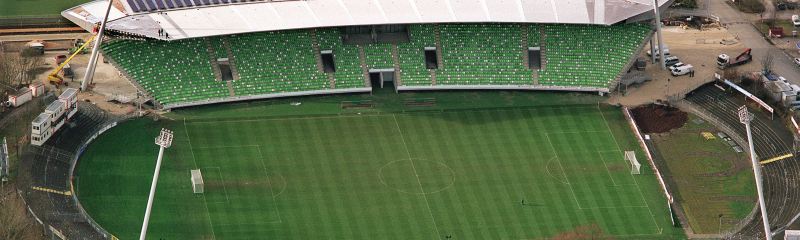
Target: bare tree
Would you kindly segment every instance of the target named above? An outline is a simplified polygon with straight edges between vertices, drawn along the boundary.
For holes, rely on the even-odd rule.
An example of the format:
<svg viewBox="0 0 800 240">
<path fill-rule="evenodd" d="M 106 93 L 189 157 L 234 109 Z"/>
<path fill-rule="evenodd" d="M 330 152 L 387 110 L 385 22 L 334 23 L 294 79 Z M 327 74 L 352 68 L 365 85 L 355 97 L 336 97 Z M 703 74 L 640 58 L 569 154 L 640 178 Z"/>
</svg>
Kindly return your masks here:
<svg viewBox="0 0 800 240">
<path fill-rule="evenodd" d="M 30 84 L 34 80 L 36 71 L 43 65 L 43 58 L 28 50 L 25 50 L 19 53 L 4 52 L 0 51 L 0 88 L 3 92 L 16 90 L 21 85 Z"/>
<path fill-rule="evenodd" d="M 738 82 L 740 79 L 740 75 L 738 70 L 736 69 L 738 68 L 725 68 L 727 69 L 723 70 L 723 79 L 729 80 L 734 82 Z"/>
<path fill-rule="evenodd" d="M 36 226 L 32 218 L 27 213 L 25 205 L 20 196 L 12 190 L 15 188 L 6 186 L 7 189 L 0 191 L 0 211 L 4 212 L 0 216 L 0 239 L 44 239 L 43 233 L 41 228 Z"/>
<path fill-rule="evenodd" d="M 762 69 L 762 74 L 766 75 L 770 74 L 772 69 L 775 57 L 775 51 L 773 50 L 768 50 L 764 57 L 761 61 Z"/>
</svg>

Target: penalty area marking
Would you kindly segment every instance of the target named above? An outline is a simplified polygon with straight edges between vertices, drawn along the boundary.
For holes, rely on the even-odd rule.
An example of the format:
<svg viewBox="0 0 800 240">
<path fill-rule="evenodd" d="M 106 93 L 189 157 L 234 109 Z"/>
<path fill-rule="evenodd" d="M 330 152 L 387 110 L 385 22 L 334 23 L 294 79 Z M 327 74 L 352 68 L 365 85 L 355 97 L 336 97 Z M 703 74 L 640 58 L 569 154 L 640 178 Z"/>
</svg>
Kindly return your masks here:
<svg viewBox="0 0 800 240">
<path fill-rule="evenodd" d="M 634 181 L 636 187 L 639 192 L 641 197 L 643 201 L 647 207 L 647 209 L 650 214 L 656 229 L 657 229 L 660 235 L 661 230 L 655 217 L 641 189 L 636 178 L 631 175 Z M 608 133 L 612 138 L 619 152 L 623 152 L 619 144 L 619 143 L 614 135 L 609 123 L 605 117 L 600 107 L 599 102 L 596 108 L 598 112 L 603 120 L 609 132 Z"/>
<path fill-rule="evenodd" d="M 271 223 L 282 223 L 282 218 L 278 206 L 277 208 L 277 203 L 276 196 L 273 190 L 272 183 L 270 176 L 265 163 L 264 164 L 263 158 L 264 158 L 261 150 L 259 145 L 257 148 L 259 156 L 259 161 L 261 164 L 263 168 L 266 177 L 270 186 L 269 188 L 273 201 L 273 207 L 278 217 L 278 221 L 276 222 L 268 222 Z"/>
<path fill-rule="evenodd" d="M 188 128 L 186 125 L 186 120 L 184 117 L 183 122 L 185 134 L 187 138 L 188 143 L 195 169 L 199 169 L 196 159 L 195 154 L 193 150 L 191 142 L 191 137 L 190 139 Z M 216 236 L 214 232 L 214 228 L 213 221 L 210 215 L 210 211 L 208 207 L 208 202 L 204 194 L 203 196 L 203 200 L 210 227 L 210 228 L 212 235 L 212 239 L 216 239 Z"/>
<path fill-rule="evenodd" d="M 221 173 L 221 168 L 219 167 L 205 167 L 205 169 L 217 169 L 218 176 L 220 177 L 220 181 L 223 188 L 224 194 L 225 192 L 226 201 L 224 202 L 210 202 L 213 204 L 225 204 L 230 203 L 229 197 L 225 184 L 224 178 Z M 190 170 L 189 170 L 190 172 L 192 171 Z M 202 194 L 205 195 L 205 193 Z"/>
</svg>

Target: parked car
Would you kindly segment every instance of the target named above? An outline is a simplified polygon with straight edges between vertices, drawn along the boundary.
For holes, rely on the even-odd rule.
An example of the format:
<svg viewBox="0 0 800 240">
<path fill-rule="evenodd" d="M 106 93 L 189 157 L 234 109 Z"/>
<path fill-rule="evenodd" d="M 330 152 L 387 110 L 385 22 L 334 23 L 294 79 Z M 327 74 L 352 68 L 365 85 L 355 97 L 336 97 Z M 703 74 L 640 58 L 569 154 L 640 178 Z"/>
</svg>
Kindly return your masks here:
<svg viewBox="0 0 800 240">
<path fill-rule="evenodd" d="M 676 56 L 666 56 L 665 54 L 665 65 L 668 66 L 672 66 L 680 62 L 679 58 Z"/>
<path fill-rule="evenodd" d="M 800 66 L 800 58 L 794 58 L 794 63 L 799 66 Z"/>
<path fill-rule="evenodd" d="M 800 16 L 798 15 L 792 15 L 791 19 L 792 23 L 795 26 L 793 27 L 797 27 L 800 26 Z"/>
<path fill-rule="evenodd" d="M 671 74 L 674 76 L 679 76 L 688 74 L 694 71 L 693 68 L 693 66 L 689 64 L 671 70 Z"/>
<path fill-rule="evenodd" d="M 681 63 L 683 62 L 678 62 L 671 66 L 669 66 L 669 70 L 671 71 L 675 69 L 686 65 L 687 64 Z"/>
</svg>

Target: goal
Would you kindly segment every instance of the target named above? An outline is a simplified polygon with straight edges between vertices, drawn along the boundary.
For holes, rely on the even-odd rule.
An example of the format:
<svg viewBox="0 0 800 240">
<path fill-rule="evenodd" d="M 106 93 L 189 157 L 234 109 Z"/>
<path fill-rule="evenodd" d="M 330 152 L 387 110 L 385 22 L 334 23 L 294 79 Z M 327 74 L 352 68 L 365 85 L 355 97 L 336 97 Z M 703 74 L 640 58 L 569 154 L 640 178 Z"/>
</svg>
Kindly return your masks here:
<svg viewBox="0 0 800 240">
<path fill-rule="evenodd" d="M 634 151 L 625 151 L 624 155 L 625 159 L 625 160 L 629 162 L 631 166 L 631 174 L 640 174 L 640 169 L 641 165 L 636 158 Z"/>
<path fill-rule="evenodd" d="M 201 173 L 202 172 L 198 169 L 194 170 L 191 170 L 191 174 L 192 188 L 194 193 L 203 193 L 204 191 L 204 185 Z"/>
</svg>

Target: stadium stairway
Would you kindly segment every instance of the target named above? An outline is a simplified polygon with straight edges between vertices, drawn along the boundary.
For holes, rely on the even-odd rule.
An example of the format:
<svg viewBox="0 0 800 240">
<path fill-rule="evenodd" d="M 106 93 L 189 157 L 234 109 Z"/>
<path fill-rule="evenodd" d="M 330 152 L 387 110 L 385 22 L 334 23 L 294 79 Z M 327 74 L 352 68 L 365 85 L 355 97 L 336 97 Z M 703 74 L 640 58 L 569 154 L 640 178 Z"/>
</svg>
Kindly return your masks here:
<svg viewBox="0 0 800 240">
<path fill-rule="evenodd" d="M 229 60 L 229 65 L 232 75 L 233 80 L 237 80 L 240 79 L 239 70 L 238 72 L 236 57 L 231 49 L 230 45 L 230 41 L 228 37 L 224 36 L 223 38 L 222 36 L 222 43 L 225 50 L 225 54 L 226 56 Z"/>
<path fill-rule="evenodd" d="M 795 200 L 800 198 L 800 187 L 796 183 L 800 174 L 800 158 L 796 157 L 764 165 L 762 169 L 766 204 L 771 226 L 775 229 L 782 229 L 788 225 L 800 211 L 800 202 Z M 694 105 L 715 117 L 729 128 L 736 132 L 727 134 L 736 134 L 744 140 L 745 128 L 739 121 L 736 111 L 738 107 L 744 104 L 739 98 L 730 95 L 709 84 L 687 95 L 686 101 Z M 752 122 L 753 138 L 756 153 L 759 159 L 765 159 L 793 152 L 791 132 L 779 121 L 771 120 L 762 113 L 756 112 L 755 118 Z M 740 230 L 730 234 L 728 239 L 753 239 L 763 237 L 763 227 L 759 212 L 754 211 L 749 218 L 742 221 Z"/>
<path fill-rule="evenodd" d="M 437 59 L 437 64 L 440 69 L 444 67 L 443 52 L 442 48 L 441 33 L 440 25 L 438 24 L 434 24 L 435 43 L 436 47 Z M 433 86 L 434 85 L 436 85 L 434 80 Z"/>
<path fill-rule="evenodd" d="M 314 51 L 318 71 L 324 72 L 322 59 L 320 47 L 316 29 L 311 29 L 309 31 L 311 38 L 312 48 Z M 335 83 L 331 82 L 331 88 L 334 88 Z"/>
<path fill-rule="evenodd" d="M 401 70 L 400 67 L 399 52 L 397 44 L 392 44 L 391 50 L 392 58 L 392 63 L 394 70 L 394 78 L 395 84 L 396 86 L 401 85 L 402 85 L 401 74 L 400 75 Z"/>
<path fill-rule="evenodd" d="M 364 46 L 359 44 L 358 47 L 358 52 L 359 62 L 361 69 L 364 81 L 366 86 L 371 86 L 371 85 L 368 66 L 366 62 L 366 52 L 364 48 Z"/>
<path fill-rule="evenodd" d="M 22 154 L 19 168 L 18 187 L 26 203 L 34 215 L 38 219 L 46 226 L 51 226 L 69 239 L 108 239 L 111 235 L 100 228 L 95 226 L 90 218 L 84 214 L 71 187 L 71 181 L 73 177 L 71 171 L 76 163 L 76 154 L 80 153 L 85 143 L 104 126 L 114 121 L 120 121 L 120 117 L 107 114 L 90 103 L 79 102 L 78 112 L 68 124 L 53 136 L 50 140 L 40 147 L 31 146 Z M 52 231 L 45 227 L 45 231 Z"/>
<path fill-rule="evenodd" d="M 613 81 L 610 82 L 608 88 L 611 89 L 615 89 L 615 86 L 618 86 L 622 78 L 635 63 L 638 57 L 638 55 L 631 55 L 630 58 L 625 66 L 624 66 L 622 71 L 615 77 Z M 638 46 L 637 49 L 643 49 L 644 47 L 650 40 L 653 37 L 654 31 L 650 31 L 647 35 Z"/>
<path fill-rule="evenodd" d="M 222 79 L 221 73 L 217 59 L 215 47 L 214 47 L 210 38 L 205 38 L 204 42 L 206 46 L 206 50 L 208 54 L 210 64 L 212 65 L 212 70 L 216 79 Z M 219 46 L 216 47 L 219 48 Z"/>
</svg>

